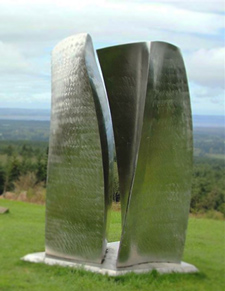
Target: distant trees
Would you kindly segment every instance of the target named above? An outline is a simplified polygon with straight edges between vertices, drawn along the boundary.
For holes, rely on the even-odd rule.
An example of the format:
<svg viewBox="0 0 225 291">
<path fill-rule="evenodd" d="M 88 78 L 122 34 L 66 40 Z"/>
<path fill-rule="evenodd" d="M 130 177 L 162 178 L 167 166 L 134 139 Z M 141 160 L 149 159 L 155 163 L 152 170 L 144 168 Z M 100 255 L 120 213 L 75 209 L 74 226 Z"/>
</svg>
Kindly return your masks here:
<svg viewBox="0 0 225 291">
<path fill-rule="evenodd" d="M 43 188 L 46 182 L 47 168 L 48 142 L 43 142 L 21 141 L 7 142 L 5 141 L 0 143 L 0 195 L 4 191 L 13 191 L 16 185 L 18 186 L 19 181 L 24 184 L 30 182 L 27 180 L 31 179 L 30 184 L 35 186 L 41 184 Z M 224 160 L 208 158 L 206 157 L 195 157 L 194 162 L 191 203 L 190 210 L 192 212 L 205 212 L 209 210 L 214 210 L 222 212 L 225 217 L 225 167 Z M 114 191 L 113 199 L 118 202 L 120 198 L 117 173 L 115 167 L 115 172 L 113 185 Z"/>
<path fill-rule="evenodd" d="M 36 173 L 37 181 L 40 182 L 45 182 L 46 184 L 47 170 L 47 153 L 46 156 L 44 159 L 40 156 L 38 158 L 36 165 Z"/>
<path fill-rule="evenodd" d="M 192 191 L 191 206 L 191 211 L 195 212 L 211 210 L 215 210 L 225 213 L 225 183 L 224 179 L 225 175 L 225 166 L 223 160 L 206 158 L 195 158 L 195 163 L 193 173 Z"/>
<path fill-rule="evenodd" d="M 0 165 L 0 195 L 5 191 L 13 191 L 15 186 L 15 182 L 19 180 L 20 178 L 25 176 L 30 177 L 35 177 L 36 184 L 41 182 L 45 185 L 47 173 L 47 142 L 34 142 L 36 143 L 16 141 L 12 142 L 4 142 L 0 144 L 0 162 L 2 159 L 2 163 Z"/>
<path fill-rule="evenodd" d="M 5 154 L 6 152 L 7 156 L 12 156 L 14 151 L 13 146 L 12 145 L 8 145 L 5 149 Z"/>
<path fill-rule="evenodd" d="M 194 143 L 195 151 L 201 157 L 214 154 L 219 155 L 217 154 L 224 155 L 225 153 L 225 143 L 224 145 L 225 133 L 224 128 L 207 129 L 207 128 L 200 128 L 195 130 L 194 135 Z"/>
<path fill-rule="evenodd" d="M 22 120 L 0 120 L 0 141 L 37 141 L 37 142 L 42 141 L 48 142 L 49 136 L 50 121 L 36 121 L 28 120 L 30 121 Z"/>
<path fill-rule="evenodd" d="M 2 165 L 0 163 L 0 194 L 2 194 L 4 189 L 5 181 L 5 171 Z"/>
</svg>

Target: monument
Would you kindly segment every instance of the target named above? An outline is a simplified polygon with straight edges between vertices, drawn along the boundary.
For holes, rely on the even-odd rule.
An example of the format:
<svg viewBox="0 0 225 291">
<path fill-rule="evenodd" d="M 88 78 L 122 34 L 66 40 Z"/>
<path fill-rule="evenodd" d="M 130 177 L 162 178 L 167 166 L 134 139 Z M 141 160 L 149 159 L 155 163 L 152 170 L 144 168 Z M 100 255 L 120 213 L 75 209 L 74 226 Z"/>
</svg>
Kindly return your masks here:
<svg viewBox="0 0 225 291">
<path fill-rule="evenodd" d="M 83 34 L 63 40 L 54 50 L 52 56 L 52 107 L 49 152 L 46 209 L 46 255 L 63 258 L 101 263 L 105 255 L 108 219 L 108 214 L 112 196 L 111 191 L 112 181 L 113 151 L 114 143 L 111 117 L 103 81 L 98 69 L 90 36 Z"/>
<path fill-rule="evenodd" d="M 25 256 L 23 260 L 79 267 L 96 272 L 117 275 L 132 271 L 139 273 L 155 269 L 162 273 L 167 272 L 197 272 L 194 266 L 181 261 L 184 247 L 190 201 L 192 164 L 192 127 L 190 101 L 187 78 L 181 54 L 178 48 L 170 44 L 162 42 L 146 42 L 122 45 L 98 50 L 99 66 L 90 36 L 84 33 L 64 39 L 55 47 L 52 57 L 52 105 L 48 168 L 46 208 L 46 242 L 45 253 L 38 253 Z M 122 221 L 121 242 L 107 243 L 107 236 L 110 208 L 112 200 L 112 188 L 114 153 L 114 136 L 119 176 L 119 183 L 121 195 Z"/>
<path fill-rule="evenodd" d="M 191 193 L 192 161 L 192 128 L 190 102 L 187 79 L 184 64 L 179 49 L 171 44 L 160 42 L 128 44 L 99 50 L 98 54 L 107 90 L 111 110 L 114 129 L 121 194 L 121 202 L 123 222 L 123 226 L 117 265 L 124 266 L 147 262 L 167 262 L 180 263 L 183 253 L 188 217 Z"/>
</svg>

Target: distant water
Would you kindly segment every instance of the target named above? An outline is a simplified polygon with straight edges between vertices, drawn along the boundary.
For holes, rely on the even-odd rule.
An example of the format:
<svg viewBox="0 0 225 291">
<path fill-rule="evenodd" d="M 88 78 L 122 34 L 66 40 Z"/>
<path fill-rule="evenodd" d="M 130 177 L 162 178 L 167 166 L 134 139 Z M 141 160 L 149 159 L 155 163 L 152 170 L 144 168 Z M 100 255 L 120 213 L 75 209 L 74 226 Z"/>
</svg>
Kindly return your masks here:
<svg viewBox="0 0 225 291">
<path fill-rule="evenodd" d="M 45 121 L 49 121 L 50 119 L 50 109 L 20 109 L 4 108 L 0 108 L 0 119 L 9 120 L 28 120 Z M 200 115 L 194 115 L 193 118 L 193 123 L 194 127 L 225 127 L 225 117 L 223 116 Z"/>
<path fill-rule="evenodd" d="M 18 108 L 20 109 L 8 108 L 0 108 L 0 119 L 9 120 L 26 120 L 45 121 L 49 121 L 50 119 L 50 109 L 24 109 Z"/>
<path fill-rule="evenodd" d="M 225 116 L 201 115 L 194 115 L 193 118 L 193 126 L 196 127 L 223 127 L 224 129 L 225 125 Z"/>
</svg>

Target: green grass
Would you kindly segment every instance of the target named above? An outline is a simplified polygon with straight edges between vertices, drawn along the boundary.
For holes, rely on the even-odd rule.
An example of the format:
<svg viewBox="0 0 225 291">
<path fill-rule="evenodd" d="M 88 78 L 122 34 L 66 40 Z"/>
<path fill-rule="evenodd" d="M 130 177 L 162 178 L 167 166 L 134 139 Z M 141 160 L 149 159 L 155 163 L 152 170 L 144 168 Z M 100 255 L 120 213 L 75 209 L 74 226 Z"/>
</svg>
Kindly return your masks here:
<svg viewBox="0 0 225 291">
<path fill-rule="evenodd" d="M 4 200 L 0 199 L 0 206 L 5 206 L 10 208 L 10 212 L 7 214 L 0 215 L 0 291 L 21 290 L 55 290 L 53 291 L 86 290 L 103 291 L 114 290 L 147 290 L 161 290 L 165 291 L 180 290 L 202 291 L 209 290 L 217 291 L 224 290 L 225 283 L 224 276 L 224 254 L 225 250 L 224 239 L 224 221 L 205 219 L 190 218 L 186 244 L 183 260 L 193 264 L 201 271 L 196 274 L 180 274 L 160 275 L 154 271 L 150 273 L 141 275 L 129 274 L 115 278 L 92 273 L 80 270 L 55 266 L 49 266 L 42 264 L 34 264 L 21 261 L 20 258 L 28 253 L 44 251 L 44 232 L 45 210 L 44 206 L 30 204 L 22 202 Z M 112 212 L 112 225 L 110 235 L 110 241 L 119 240 L 121 228 L 120 227 L 120 212 Z"/>
</svg>

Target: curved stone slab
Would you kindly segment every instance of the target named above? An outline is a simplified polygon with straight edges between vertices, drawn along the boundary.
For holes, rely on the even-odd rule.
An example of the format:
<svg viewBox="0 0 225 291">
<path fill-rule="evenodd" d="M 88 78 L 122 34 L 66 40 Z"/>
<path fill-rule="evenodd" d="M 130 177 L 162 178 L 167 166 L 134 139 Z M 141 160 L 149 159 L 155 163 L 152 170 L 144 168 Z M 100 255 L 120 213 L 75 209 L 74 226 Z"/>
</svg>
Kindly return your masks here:
<svg viewBox="0 0 225 291">
<path fill-rule="evenodd" d="M 141 69 L 141 64 L 133 66 L 135 57 L 132 53 L 134 44 L 126 45 L 127 55 L 125 59 L 115 58 L 125 46 L 119 46 L 111 48 L 111 54 L 103 56 L 103 50 L 99 51 L 99 57 L 107 90 L 112 113 L 112 119 L 119 119 L 116 133 L 114 128 L 116 147 L 118 140 L 124 139 L 124 131 L 137 130 L 141 132 L 139 149 L 138 138 L 129 145 L 134 153 L 135 157 L 129 152 L 125 158 L 129 161 L 129 156 L 133 160 L 137 159 L 137 167 L 135 172 L 135 162 L 129 164 L 133 177 L 127 180 L 127 190 L 130 182 L 129 197 L 121 201 L 126 209 L 118 258 L 117 267 L 124 267 L 140 263 L 151 262 L 168 262 L 175 263 L 180 262 L 183 253 L 190 201 L 192 166 L 192 128 L 190 102 L 188 87 L 185 69 L 181 54 L 177 48 L 169 44 L 160 42 L 152 42 L 149 46 L 150 54 L 142 61 L 146 65 L 142 68 L 145 76 L 146 67 L 148 67 L 146 87 L 142 91 L 146 95 L 141 99 L 141 109 L 144 103 L 144 114 L 138 107 L 140 103 L 135 101 L 135 89 L 129 98 L 130 92 L 124 92 L 125 86 L 121 86 L 121 92 L 117 94 L 113 88 L 117 87 L 115 76 L 116 72 L 125 72 L 124 77 L 132 76 Z M 137 107 L 132 111 L 140 113 L 139 122 L 134 122 L 135 129 L 130 129 L 131 121 L 119 127 L 119 123 L 123 123 L 123 116 L 127 109 L 128 102 L 130 107 Z M 113 114 L 112 106 L 120 108 L 120 118 Z M 124 163 L 124 156 L 117 154 L 118 166 Z M 136 88 L 141 81 L 136 79 L 131 88 Z M 115 72 L 110 68 L 111 58 L 116 68 Z M 123 69 L 131 64 L 128 71 Z M 127 117 L 133 120 L 133 114 Z M 126 103 L 122 100 L 125 96 Z M 105 53 L 110 51 L 106 48 Z"/>
<path fill-rule="evenodd" d="M 113 147 L 114 143 L 111 116 L 104 86 L 96 61 L 91 39 L 86 33 L 66 38 L 54 48 L 52 59 L 52 103 L 51 124 L 48 169 L 46 212 L 46 255 L 67 259 L 100 263 L 105 255 L 108 216 L 112 195 L 111 191 L 113 166 Z"/>
<path fill-rule="evenodd" d="M 136 166 L 138 150 L 140 142 L 142 125 L 147 85 L 148 72 L 149 68 L 149 47 L 148 43 L 145 42 L 141 43 L 116 46 L 102 49 L 97 51 L 104 78 L 112 116 L 115 141 L 119 180 L 122 218 L 122 224 L 124 223 L 124 219 L 126 212 L 128 199 Z"/>
</svg>

